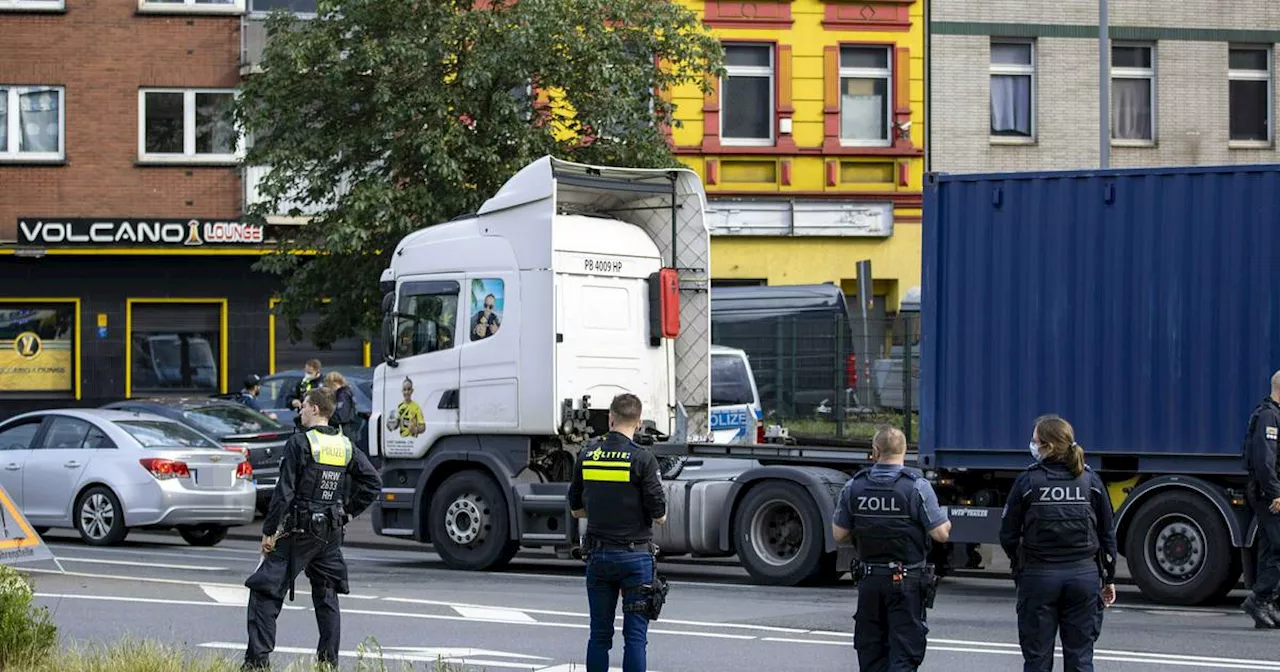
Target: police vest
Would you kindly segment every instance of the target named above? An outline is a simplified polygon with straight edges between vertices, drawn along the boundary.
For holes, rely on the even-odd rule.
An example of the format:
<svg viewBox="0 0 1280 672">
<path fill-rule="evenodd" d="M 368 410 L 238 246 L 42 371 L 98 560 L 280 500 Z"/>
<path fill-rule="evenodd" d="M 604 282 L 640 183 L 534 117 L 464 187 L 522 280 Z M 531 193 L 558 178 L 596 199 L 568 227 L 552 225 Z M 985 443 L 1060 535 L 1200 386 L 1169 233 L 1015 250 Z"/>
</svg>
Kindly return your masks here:
<svg viewBox="0 0 1280 672">
<path fill-rule="evenodd" d="M 313 429 L 306 432 L 309 449 L 310 460 L 306 460 L 297 490 L 297 498 L 313 509 L 322 509 L 341 504 L 346 487 L 346 474 L 348 465 L 353 458 L 353 447 L 348 438 L 341 434 L 329 435 Z"/>
<path fill-rule="evenodd" d="M 909 567 L 922 565 L 926 560 L 930 547 L 928 535 L 918 514 L 915 493 L 916 473 L 902 469 L 892 481 L 879 481 L 871 479 L 869 470 L 864 469 L 855 475 L 849 501 L 854 523 L 853 531 L 861 562 L 873 564 L 884 564 L 899 562 Z"/>
<path fill-rule="evenodd" d="M 1097 531 L 1097 517 L 1092 505 L 1090 473 L 1087 469 L 1078 476 L 1073 476 L 1068 472 L 1052 470 L 1038 463 L 1029 469 L 1028 492 L 1025 498 L 1027 503 L 1021 547 L 1024 561 L 1031 564 L 1072 562 L 1094 558 L 1101 547 Z"/>
</svg>

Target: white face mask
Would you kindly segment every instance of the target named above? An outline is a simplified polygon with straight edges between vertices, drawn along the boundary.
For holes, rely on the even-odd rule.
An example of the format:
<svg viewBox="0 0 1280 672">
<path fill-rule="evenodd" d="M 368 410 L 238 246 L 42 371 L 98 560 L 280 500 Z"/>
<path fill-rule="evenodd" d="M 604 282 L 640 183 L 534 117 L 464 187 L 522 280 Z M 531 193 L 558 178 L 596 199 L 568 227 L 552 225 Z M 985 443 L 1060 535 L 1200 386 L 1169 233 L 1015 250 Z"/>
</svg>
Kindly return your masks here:
<svg viewBox="0 0 1280 672">
<path fill-rule="evenodd" d="M 1039 445 L 1035 441 L 1031 441 L 1029 444 L 1031 454 L 1035 460 L 1040 461 L 1041 458 Z"/>
</svg>

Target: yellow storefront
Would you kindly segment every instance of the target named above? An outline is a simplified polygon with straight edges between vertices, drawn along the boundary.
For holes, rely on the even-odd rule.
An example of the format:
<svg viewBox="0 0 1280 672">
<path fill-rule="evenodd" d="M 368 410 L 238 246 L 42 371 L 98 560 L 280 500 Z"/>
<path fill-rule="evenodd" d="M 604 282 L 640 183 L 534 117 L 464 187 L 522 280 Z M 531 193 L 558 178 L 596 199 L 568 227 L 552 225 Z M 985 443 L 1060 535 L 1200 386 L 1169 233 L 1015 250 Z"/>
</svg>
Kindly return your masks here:
<svg viewBox="0 0 1280 672">
<path fill-rule="evenodd" d="M 682 126 L 672 130 L 678 157 L 702 176 L 707 191 L 713 237 L 712 278 L 720 282 L 779 285 L 837 282 L 848 295 L 856 294 L 856 263 L 871 259 L 876 293 L 892 313 L 907 290 L 920 284 L 924 98 L 923 1 L 778 0 L 771 2 L 687 1 L 726 46 L 726 75 L 706 98 L 693 86 L 671 92 Z"/>
</svg>

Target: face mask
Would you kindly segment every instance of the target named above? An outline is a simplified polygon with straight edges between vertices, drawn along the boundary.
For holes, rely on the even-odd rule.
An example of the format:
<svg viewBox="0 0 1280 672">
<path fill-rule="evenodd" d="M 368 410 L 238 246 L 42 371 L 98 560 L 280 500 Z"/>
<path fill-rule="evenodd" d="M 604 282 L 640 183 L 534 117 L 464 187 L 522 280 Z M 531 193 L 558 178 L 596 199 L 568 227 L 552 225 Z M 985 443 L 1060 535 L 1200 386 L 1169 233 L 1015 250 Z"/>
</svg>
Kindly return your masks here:
<svg viewBox="0 0 1280 672">
<path fill-rule="evenodd" d="M 1029 443 L 1030 453 L 1036 461 L 1040 461 L 1041 457 L 1040 452 L 1040 448 L 1036 442 L 1033 441 Z"/>
</svg>

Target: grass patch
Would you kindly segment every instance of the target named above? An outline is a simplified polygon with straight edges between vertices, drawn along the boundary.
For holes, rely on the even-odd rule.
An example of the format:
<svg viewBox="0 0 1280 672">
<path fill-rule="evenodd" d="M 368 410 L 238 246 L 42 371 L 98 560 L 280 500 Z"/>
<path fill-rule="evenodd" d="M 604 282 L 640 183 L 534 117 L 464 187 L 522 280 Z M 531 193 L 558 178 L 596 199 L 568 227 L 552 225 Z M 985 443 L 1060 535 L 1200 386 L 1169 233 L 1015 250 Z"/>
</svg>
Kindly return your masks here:
<svg viewBox="0 0 1280 672">
<path fill-rule="evenodd" d="M 23 661 L 38 660 L 51 655 L 57 644 L 57 630 L 46 608 L 33 606 L 33 584 L 25 577 L 9 566 L 0 565 L 0 670 L 6 670 Z"/>
</svg>

